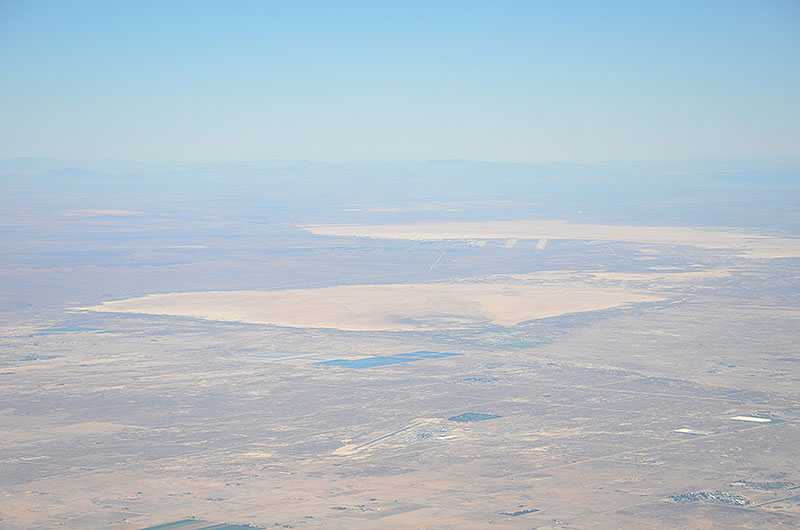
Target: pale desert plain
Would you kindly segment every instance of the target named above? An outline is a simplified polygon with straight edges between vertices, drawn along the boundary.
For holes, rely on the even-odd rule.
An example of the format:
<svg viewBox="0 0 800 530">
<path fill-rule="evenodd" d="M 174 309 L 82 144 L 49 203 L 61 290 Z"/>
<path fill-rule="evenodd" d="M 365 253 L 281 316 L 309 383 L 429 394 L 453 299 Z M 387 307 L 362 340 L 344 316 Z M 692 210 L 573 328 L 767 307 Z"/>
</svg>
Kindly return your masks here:
<svg viewBox="0 0 800 530">
<path fill-rule="evenodd" d="M 293 210 L 240 212 L 216 204 L 196 213 L 182 205 L 64 206 L 5 225 L 15 234 L 3 274 L 11 293 L 3 323 L 0 526 L 11 528 L 359 528 L 796 528 L 800 519 L 800 468 L 795 457 L 800 425 L 796 234 L 786 229 L 583 223 L 558 221 L 420 221 L 419 217 L 463 215 L 472 207 L 465 200 L 456 206 L 349 206 L 325 211 L 336 223 L 285 222 Z M 346 223 L 372 215 L 408 217 L 405 223 Z M 479 204 L 475 208 L 505 211 L 511 203 Z M 31 243 L 31 234 L 45 231 L 52 242 Z"/>
</svg>

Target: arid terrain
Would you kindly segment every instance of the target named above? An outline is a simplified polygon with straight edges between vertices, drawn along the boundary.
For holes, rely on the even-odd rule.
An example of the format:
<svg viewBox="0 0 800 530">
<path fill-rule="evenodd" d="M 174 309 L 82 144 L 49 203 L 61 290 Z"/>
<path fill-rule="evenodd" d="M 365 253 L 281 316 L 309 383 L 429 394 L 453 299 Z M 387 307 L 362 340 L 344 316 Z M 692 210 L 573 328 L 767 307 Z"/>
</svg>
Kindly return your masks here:
<svg viewBox="0 0 800 530">
<path fill-rule="evenodd" d="M 564 314 L 608 309 L 626 304 L 658 301 L 656 297 L 636 292 L 566 284 L 541 286 L 522 282 L 494 282 L 363 285 L 285 290 L 170 293 L 104 303 L 100 305 L 78 309 L 92 311 L 183 316 L 212 320 L 268 324 L 299 328 L 330 328 L 355 331 L 463 329 L 479 325 L 512 326 L 526 321 L 559 316 Z"/>
<path fill-rule="evenodd" d="M 598 225 L 571 223 L 558 220 L 548 221 L 491 221 L 480 223 L 473 222 L 373 225 L 313 225 L 304 227 L 313 233 L 321 235 L 364 237 L 379 239 L 435 240 L 536 239 L 554 239 L 634 242 L 667 245 L 682 245 L 709 248 L 735 249 L 745 257 L 761 258 L 800 257 L 800 238 L 770 235 L 751 231 L 701 227 Z"/>
<path fill-rule="evenodd" d="M 762 226 L 712 227 L 493 220 L 502 214 L 526 210 L 527 202 L 331 204 L 313 215 L 290 201 L 265 208 L 217 199 L 105 201 L 94 199 L 29 199 L 6 214 L 0 357 L 0 526 L 11 529 L 88 528 L 245 528 L 578 528 L 797 528 L 800 524 L 800 361 L 798 343 L 797 233 Z M 473 210 L 490 220 L 446 220 Z"/>
</svg>

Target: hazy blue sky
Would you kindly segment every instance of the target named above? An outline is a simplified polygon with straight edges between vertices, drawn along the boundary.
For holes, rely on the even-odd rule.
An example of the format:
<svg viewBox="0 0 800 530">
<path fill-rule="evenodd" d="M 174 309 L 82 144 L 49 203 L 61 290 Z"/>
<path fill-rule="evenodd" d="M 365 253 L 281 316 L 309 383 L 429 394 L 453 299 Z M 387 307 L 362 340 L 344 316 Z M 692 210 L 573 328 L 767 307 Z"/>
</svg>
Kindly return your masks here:
<svg viewBox="0 0 800 530">
<path fill-rule="evenodd" d="M 663 159 L 800 154 L 800 0 L 770 1 L 474 2 L 323 2 L 31 1 L 0 0 L 0 157 L 41 156 L 83 159 L 208 160 L 300 159 L 342 161 L 462 158 L 497 161 L 594 161 L 614 159 Z"/>
</svg>

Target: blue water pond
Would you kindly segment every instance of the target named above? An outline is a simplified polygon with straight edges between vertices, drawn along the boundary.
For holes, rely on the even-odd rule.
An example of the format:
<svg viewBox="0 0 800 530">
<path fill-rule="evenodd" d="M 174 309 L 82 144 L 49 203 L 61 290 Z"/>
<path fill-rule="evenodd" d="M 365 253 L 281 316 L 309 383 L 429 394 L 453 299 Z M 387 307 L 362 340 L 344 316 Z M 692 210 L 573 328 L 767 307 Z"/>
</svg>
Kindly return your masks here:
<svg viewBox="0 0 800 530">
<path fill-rule="evenodd" d="M 345 368 L 362 369 L 403 363 L 419 361 L 426 359 L 435 359 L 462 355 L 455 353 L 424 351 L 418 351 L 416 352 L 404 353 L 391 356 L 376 356 L 357 359 L 336 359 L 319 363 L 320 365 L 331 366 L 335 366 Z"/>
</svg>

